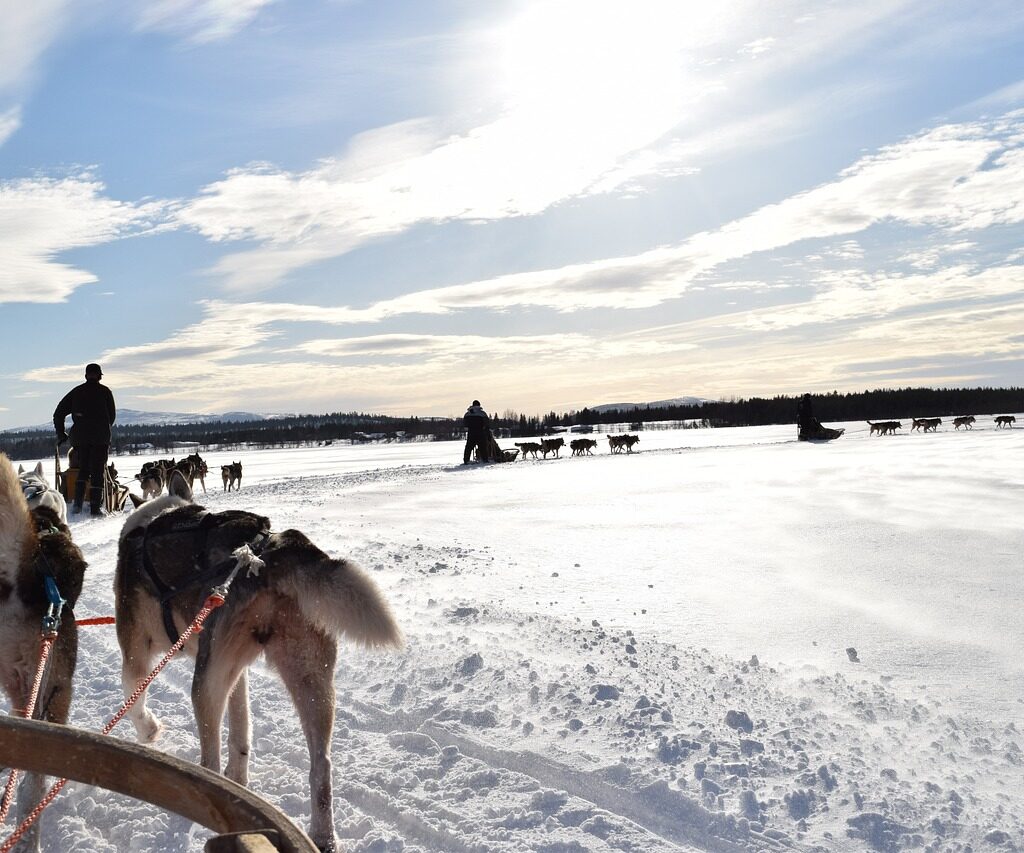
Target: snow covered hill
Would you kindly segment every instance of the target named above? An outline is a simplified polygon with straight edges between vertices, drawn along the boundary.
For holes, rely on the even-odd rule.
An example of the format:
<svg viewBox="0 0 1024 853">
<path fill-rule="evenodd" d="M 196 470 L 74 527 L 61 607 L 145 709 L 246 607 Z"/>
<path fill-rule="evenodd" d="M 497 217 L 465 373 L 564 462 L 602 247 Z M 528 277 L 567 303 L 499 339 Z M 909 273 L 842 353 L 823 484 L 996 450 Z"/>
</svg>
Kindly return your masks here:
<svg viewBox="0 0 1024 853">
<path fill-rule="evenodd" d="M 866 424 L 849 424 L 847 436 L 827 446 L 797 443 L 793 427 L 642 432 L 638 452 L 509 464 L 463 467 L 458 443 L 311 448 L 247 453 L 242 491 L 197 496 L 213 510 L 245 508 L 269 515 L 276 530 L 297 526 L 332 554 L 352 556 L 370 570 L 392 602 L 408 641 L 403 653 L 374 654 L 345 648 L 337 668 L 338 718 L 333 744 L 337 833 L 347 851 L 545 851 L 961 851 L 1024 847 L 1024 762 L 1022 533 L 1024 432 L 979 423 L 973 431 L 869 437 Z M 201 850 L 206 832 L 136 802 L 74 784 L 50 807 L 44 851 Z M 249 686 L 254 710 L 252 787 L 305 826 L 309 816 L 306 744 L 285 693 L 273 673 L 257 664 Z M 96 730 L 120 701 L 119 653 L 111 628 L 83 628 L 72 723 Z M 176 660 L 154 686 L 149 704 L 167 726 L 159 747 L 190 761 L 198 758 L 188 665 Z M 90 564 L 78 616 L 110 614 L 119 518 L 75 522 L 74 533 Z"/>
<path fill-rule="evenodd" d="M 663 407 L 701 405 L 710 401 L 704 398 L 688 396 L 674 398 L 642 403 L 621 403 L 603 404 L 589 407 L 590 410 L 598 413 L 613 410 L 631 410 L 635 408 L 645 409 Z"/>
</svg>

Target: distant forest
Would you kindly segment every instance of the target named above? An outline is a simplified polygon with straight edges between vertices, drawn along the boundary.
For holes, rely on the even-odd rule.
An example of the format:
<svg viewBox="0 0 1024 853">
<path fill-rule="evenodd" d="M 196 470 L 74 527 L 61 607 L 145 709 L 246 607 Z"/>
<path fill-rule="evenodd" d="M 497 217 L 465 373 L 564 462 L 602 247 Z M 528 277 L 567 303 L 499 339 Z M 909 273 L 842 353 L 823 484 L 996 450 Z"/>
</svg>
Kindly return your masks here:
<svg viewBox="0 0 1024 853">
<path fill-rule="evenodd" d="M 335 413 L 284 417 L 258 421 L 157 425 L 114 425 L 112 453 L 175 453 L 183 444 L 196 446 L 200 451 L 211 448 L 294 446 L 353 440 L 448 440 L 465 436 L 461 418 L 407 418 L 358 413 Z M 585 408 L 580 411 L 529 416 L 509 411 L 492 418 L 492 426 L 500 436 L 533 436 L 571 425 L 627 424 L 631 429 L 642 429 L 645 422 L 676 421 L 699 427 L 719 427 L 795 423 L 797 397 L 777 396 L 770 398 L 750 397 L 688 405 L 606 410 L 599 412 Z M 815 417 L 824 422 L 1024 412 L 1024 387 L 947 389 L 911 388 L 811 395 Z M 48 430 L 0 433 L 0 450 L 15 459 L 43 458 L 54 452 L 54 434 Z"/>
</svg>

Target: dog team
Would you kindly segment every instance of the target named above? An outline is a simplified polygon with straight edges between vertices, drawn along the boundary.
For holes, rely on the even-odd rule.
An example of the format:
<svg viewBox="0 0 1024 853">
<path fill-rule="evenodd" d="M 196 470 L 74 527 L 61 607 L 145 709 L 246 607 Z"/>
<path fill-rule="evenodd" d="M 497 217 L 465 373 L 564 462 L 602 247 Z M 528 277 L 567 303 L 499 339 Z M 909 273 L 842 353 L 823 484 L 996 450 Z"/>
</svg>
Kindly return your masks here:
<svg viewBox="0 0 1024 853">
<path fill-rule="evenodd" d="M 335 714 L 334 675 L 339 635 L 368 648 L 400 648 L 404 640 L 385 598 L 369 575 L 352 561 L 327 555 L 298 530 L 273 531 L 269 518 L 237 509 L 214 513 L 194 503 L 191 485 L 197 478 L 205 489 L 206 465 L 196 453 L 184 460 L 146 463 L 138 477 L 146 492 L 121 528 L 112 591 L 124 695 L 130 698 L 161 653 L 177 642 L 213 591 L 223 591 L 224 603 L 202 629 L 192 634 L 182 649 L 194 659 L 192 703 L 199 734 L 201 766 L 222 772 L 221 727 L 226 714 L 228 730 L 225 776 L 246 785 L 252 736 L 246 671 L 261 654 L 281 679 L 292 700 L 307 743 L 310 760 L 310 837 L 321 851 L 336 851 L 330 750 Z M 71 536 L 64 497 L 44 480 L 41 462 L 33 471 L 15 470 L 9 458 L 0 454 L 0 678 L 12 709 L 29 709 L 42 635 L 52 637 L 53 645 L 31 717 L 63 725 L 68 720 L 78 648 L 74 607 L 86 582 L 87 563 Z M 75 424 L 67 437 L 61 417 L 57 437 L 72 440 L 74 450 L 89 459 L 77 482 L 89 483 L 92 464 L 106 465 L 108 447 L 98 443 L 113 420 L 113 401 L 100 385 L 79 398 L 101 406 L 79 406 L 73 392 L 66 397 Z M 142 695 L 127 713 L 141 742 L 153 742 L 161 727 Z M 16 792 L 19 824 L 43 798 L 43 776 L 29 772 Z M 241 485 L 241 462 L 222 467 L 225 492 Z M 20 840 L 18 850 L 40 850 L 38 820 Z M 82 511 L 86 488 L 75 488 L 73 511 Z M 89 365 L 86 384 L 98 386 L 99 365 Z"/>
<path fill-rule="evenodd" d="M 536 459 L 539 452 L 545 460 L 551 454 L 558 459 L 560 449 L 565 446 L 565 438 L 557 438 L 543 439 L 539 442 L 514 442 L 515 446 L 520 449 L 524 461 L 530 453 Z M 610 450 L 613 454 L 623 452 L 632 453 L 632 447 L 640 441 L 639 436 L 623 434 L 615 436 L 607 435 Z M 569 444 L 572 456 L 593 455 L 592 450 L 598 446 L 598 441 L 594 439 L 580 438 L 570 440 Z"/>
<path fill-rule="evenodd" d="M 883 421 L 877 422 L 867 421 L 870 427 L 868 435 L 890 435 L 895 434 L 895 430 L 903 428 L 902 421 Z M 938 427 L 942 424 L 942 419 L 938 417 L 930 418 L 912 418 L 911 431 L 936 432 Z M 962 427 L 966 430 L 971 430 L 977 419 L 972 415 L 954 417 L 953 423 L 955 430 L 959 431 Z M 1006 428 L 1012 429 L 1016 419 L 1014 415 L 1000 415 L 993 418 L 997 429 Z"/>
</svg>

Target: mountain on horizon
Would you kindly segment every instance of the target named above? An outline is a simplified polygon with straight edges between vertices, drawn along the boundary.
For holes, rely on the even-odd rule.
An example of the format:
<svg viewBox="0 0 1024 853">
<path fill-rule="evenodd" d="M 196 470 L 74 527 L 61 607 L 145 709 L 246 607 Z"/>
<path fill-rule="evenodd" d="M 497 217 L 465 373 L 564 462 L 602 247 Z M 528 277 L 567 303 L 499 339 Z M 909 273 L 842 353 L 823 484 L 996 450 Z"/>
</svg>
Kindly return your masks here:
<svg viewBox="0 0 1024 853">
<path fill-rule="evenodd" d="M 243 422 L 269 420 L 280 417 L 282 415 L 270 415 L 236 411 L 219 414 L 159 412 L 149 412 L 131 409 L 118 409 L 115 429 L 119 426 L 132 426 L 147 425 L 162 426 L 180 424 L 192 424 L 226 422 Z M 52 429 L 52 423 L 12 428 L 1 431 L 9 433 L 29 432 Z"/>
<path fill-rule="evenodd" d="M 631 410 L 635 408 L 644 409 L 677 406 L 684 406 L 701 405 L 711 401 L 705 398 L 689 396 L 685 396 L 663 400 L 639 403 L 634 402 L 624 403 L 604 404 L 588 407 L 592 411 L 600 413 L 613 410 Z"/>
</svg>

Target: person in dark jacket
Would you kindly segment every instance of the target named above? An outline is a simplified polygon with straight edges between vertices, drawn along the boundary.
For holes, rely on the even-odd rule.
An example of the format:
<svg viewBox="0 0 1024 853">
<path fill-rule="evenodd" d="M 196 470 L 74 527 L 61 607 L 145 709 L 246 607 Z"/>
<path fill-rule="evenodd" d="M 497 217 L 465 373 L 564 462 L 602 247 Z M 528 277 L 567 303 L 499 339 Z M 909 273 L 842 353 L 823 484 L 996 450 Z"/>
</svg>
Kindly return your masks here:
<svg viewBox="0 0 1024 853">
<path fill-rule="evenodd" d="M 489 433 L 489 417 L 478 400 L 474 400 L 464 416 L 464 423 L 467 429 L 467 440 L 464 452 L 464 459 L 463 464 L 469 464 L 474 447 L 478 449 L 478 455 L 481 461 L 488 461 L 487 441 Z"/>
<path fill-rule="evenodd" d="M 103 515 L 103 477 L 111 441 L 111 427 L 117 417 L 114 400 L 110 389 L 100 383 L 102 372 L 99 364 L 89 363 L 85 370 L 86 382 L 69 391 L 55 409 L 53 418 L 59 445 L 70 438 L 78 461 L 79 473 L 76 481 L 72 512 L 82 512 L 86 488 L 90 487 L 90 509 L 92 515 Z M 69 436 L 65 429 L 65 419 L 70 413 L 73 423 Z"/>
<path fill-rule="evenodd" d="M 822 429 L 822 424 L 813 416 L 812 399 L 810 393 L 805 393 L 800 400 L 798 404 L 797 414 L 798 428 L 798 438 L 801 440 L 807 440 L 817 435 Z"/>
</svg>

